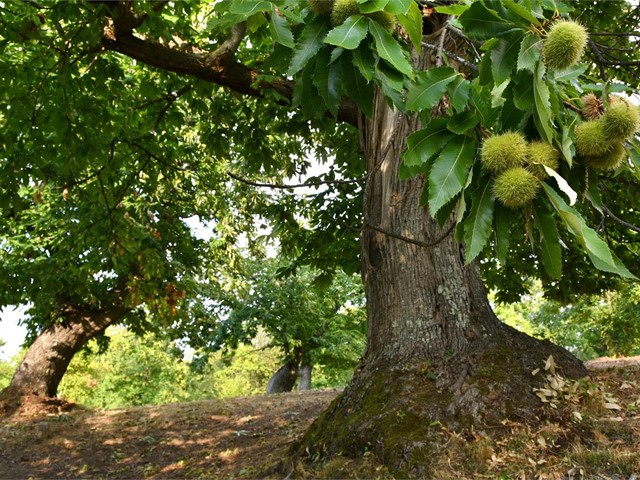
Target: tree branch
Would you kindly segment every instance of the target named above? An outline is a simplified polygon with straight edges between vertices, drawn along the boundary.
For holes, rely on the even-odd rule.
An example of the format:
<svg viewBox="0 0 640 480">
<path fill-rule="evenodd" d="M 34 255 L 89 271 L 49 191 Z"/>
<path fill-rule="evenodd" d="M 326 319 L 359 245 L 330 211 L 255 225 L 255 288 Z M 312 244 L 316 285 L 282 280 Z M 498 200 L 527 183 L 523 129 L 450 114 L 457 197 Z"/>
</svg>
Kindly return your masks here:
<svg viewBox="0 0 640 480">
<path fill-rule="evenodd" d="M 228 38 L 213 52 L 203 50 L 177 37 L 173 37 L 173 45 L 134 35 L 132 30 L 141 24 L 145 16 L 137 16 L 126 7 L 120 7 L 118 19 L 108 18 L 102 34 L 102 43 L 105 49 L 117 52 L 151 66 L 175 73 L 193 76 L 214 83 L 224 86 L 237 93 L 265 99 L 265 91 L 275 92 L 285 106 L 293 99 L 294 82 L 282 77 L 263 80 L 260 73 L 235 60 L 235 53 L 243 39 L 246 28 L 244 21 L 232 27 Z M 337 120 L 357 126 L 358 109 L 354 101 L 344 99 L 338 111 Z"/>
<path fill-rule="evenodd" d="M 619 224 L 637 233 L 640 233 L 640 227 L 634 225 L 627 222 L 626 222 L 618 217 L 614 214 L 603 204 L 602 207 L 603 212 L 612 219 Z"/>
<path fill-rule="evenodd" d="M 291 189 L 307 187 L 340 184 L 351 184 L 360 182 L 367 177 L 362 177 L 357 179 L 347 180 L 335 180 L 311 182 L 296 184 L 285 184 L 265 183 L 252 181 L 239 176 L 229 171 L 225 172 L 232 178 L 240 182 L 251 186 L 278 189 Z"/>
</svg>

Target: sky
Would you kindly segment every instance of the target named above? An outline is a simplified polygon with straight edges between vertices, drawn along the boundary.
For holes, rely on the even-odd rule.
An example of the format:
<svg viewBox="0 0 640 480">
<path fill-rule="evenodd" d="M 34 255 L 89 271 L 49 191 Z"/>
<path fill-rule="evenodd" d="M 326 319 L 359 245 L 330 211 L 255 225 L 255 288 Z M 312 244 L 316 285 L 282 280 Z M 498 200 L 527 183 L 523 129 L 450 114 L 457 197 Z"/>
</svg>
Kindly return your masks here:
<svg viewBox="0 0 640 480">
<path fill-rule="evenodd" d="M 0 337 L 5 343 L 0 349 L 0 360 L 10 360 L 20 349 L 21 345 L 24 340 L 26 335 L 26 328 L 18 325 L 18 321 L 22 316 L 24 311 L 24 307 L 14 308 L 16 307 L 6 307 L 0 311 Z"/>
</svg>

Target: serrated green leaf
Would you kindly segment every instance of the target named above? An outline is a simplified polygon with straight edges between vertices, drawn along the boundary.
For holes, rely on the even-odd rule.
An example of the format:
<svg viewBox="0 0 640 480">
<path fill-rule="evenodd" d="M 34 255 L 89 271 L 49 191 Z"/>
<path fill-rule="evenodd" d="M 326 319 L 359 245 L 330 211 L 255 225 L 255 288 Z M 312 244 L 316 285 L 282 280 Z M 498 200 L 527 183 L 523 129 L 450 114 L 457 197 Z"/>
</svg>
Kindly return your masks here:
<svg viewBox="0 0 640 480">
<path fill-rule="evenodd" d="M 495 221 L 494 236 L 495 240 L 496 256 L 499 262 L 503 265 L 505 265 L 509 249 L 510 239 L 512 235 L 511 224 L 512 210 L 503 206 L 498 202 L 496 205 L 494 201 L 495 207 Z"/>
<path fill-rule="evenodd" d="M 374 39 L 376 50 L 379 56 L 391 64 L 394 68 L 412 79 L 414 75 L 412 66 L 405 56 L 400 44 L 396 40 L 385 28 L 373 20 L 369 19 L 369 29 Z"/>
<path fill-rule="evenodd" d="M 474 140 L 469 137 L 463 136 L 459 136 L 447 144 L 434 162 L 429 175 L 429 208 L 432 216 L 435 216 L 440 208 L 457 195 L 462 190 L 475 156 L 476 150 L 476 144 Z"/>
<path fill-rule="evenodd" d="M 472 88 L 470 92 L 470 103 L 474 108 L 480 120 L 481 125 L 487 127 L 492 126 L 499 114 L 500 110 L 493 108 L 488 100 L 489 95 L 479 91 L 475 88 Z"/>
<path fill-rule="evenodd" d="M 465 263 L 469 264 L 481 253 L 488 241 L 492 230 L 492 223 L 494 208 L 494 202 L 492 194 L 491 182 L 486 182 L 484 186 L 476 191 L 472 196 L 472 206 L 469 215 L 464 223 L 465 255 Z"/>
<path fill-rule="evenodd" d="M 364 112 L 366 116 L 370 118 L 373 114 L 374 85 L 369 83 L 360 73 L 359 69 L 355 66 L 355 62 L 351 62 L 346 55 L 342 57 L 343 81 L 343 86 L 345 87 L 346 93 L 351 99 L 355 101 L 359 108 Z"/>
<path fill-rule="evenodd" d="M 441 67 L 429 69 L 418 74 L 416 79 L 410 86 L 407 93 L 407 108 L 412 111 L 419 111 L 433 108 L 443 96 L 446 91 L 447 87 L 458 75 L 452 67 Z"/>
<path fill-rule="evenodd" d="M 555 219 L 551 214 L 540 207 L 536 202 L 534 205 L 534 224 L 540 235 L 540 246 L 542 262 L 547 272 L 551 278 L 558 279 L 561 277 L 562 269 L 562 262 L 560 240 Z"/>
<path fill-rule="evenodd" d="M 522 37 L 521 35 L 509 35 L 506 39 L 501 39 L 497 46 L 491 52 L 491 60 L 493 80 L 495 85 L 502 84 L 506 79 L 510 79 L 512 71 L 516 68 Z"/>
<path fill-rule="evenodd" d="M 406 15 L 398 15 L 397 20 L 404 28 L 418 54 L 420 54 L 422 47 L 422 14 L 417 2 L 412 1 Z"/>
<path fill-rule="evenodd" d="M 471 86 L 470 82 L 461 76 L 457 76 L 452 83 L 448 84 L 448 93 L 450 102 L 455 111 L 459 112 L 464 110 L 469 100 L 469 95 Z"/>
<path fill-rule="evenodd" d="M 424 129 L 415 132 L 408 136 L 407 141 L 407 149 L 403 155 L 403 164 L 410 166 L 414 166 L 424 164 L 449 142 L 454 136 L 447 128 L 448 119 L 442 118 L 433 119 Z"/>
<path fill-rule="evenodd" d="M 360 12 L 367 14 L 383 10 L 389 2 L 391 0 L 357 0 L 359 7 Z"/>
<path fill-rule="evenodd" d="M 370 81 L 374 78 L 375 72 L 375 60 L 372 52 L 368 45 L 362 43 L 358 48 L 352 51 L 354 63 L 359 70 L 363 77 Z"/>
<path fill-rule="evenodd" d="M 468 5 L 460 4 L 454 4 L 450 5 L 444 5 L 436 6 L 435 8 L 437 12 L 443 14 L 448 15 L 459 16 L 466 11 L 469 7 Z"/>
<path fill-rule="evenodd" d="M 539 36 L 531 33 L 525 35 L 520 46 L 517 63 L 517 70 L 530 70 L 533 74 L 536 65 L 541 55 L 542 41 Z"/>
<path fill-rule="evenodd" d="M 528 22 L 533 24 L 537 26 L 541 26 L 541 22 L 533 15 L 531 11 L 513 0 L 501 0 L 503 6 L 509 10 L 522 18 Z"/>
<path fill-rule="evenodd" d="M 512 30 L 517 26 L 507 22 L 503 19 L 494 11 L 487 8 L 482 2 L 476 1 L 464 12 L 459 16 L 458 21 L 463 27 L 465 33 L 471 40 L 486 40 L 500 36 Z"/>
<path fill-rule="evenodd" d="M 331 63 L 329 60 L 331 53 L 327 48 L 317 57 L 315 74 L 313 80 L 313 82 L 324 101 L 329 111 L 336 117 L 341 99 L 341 71 L 339 63 Z"/>
<path fill-rule="evenodd" d="M 509 86 L 511 79 L 507 77 L 502 84 L 496 84 L 491 91 L 491 107 L 496 108 L 502 106 L 506 100 L 503 96 L 505 89 Z"/>
<path fill-rule="evenodd" d="M 327 33 L 327 29 L 329 25 L 329 19 L 321 17 L 317 17 L 305 26 L 296 45 L 295 45 L 292 59 L 286 75 L 292 76 L 301 70 L 314 55 L 319 51 L 323 44 L 323 40 Z"/>
<path fill-rule="evenodd" d="M 367 35 L 369 22 L 365 16 L 357 14 L 350 17 L 341 25 L 331 30 L 324 39 L 324 43 L 326 43 L 350 50 L 357 48 L 360 43 Z"/>
<path fill-rule="evenodd" d="M 533 87 L 534 83 L 532 75 L 525 72 L 521 72 L 516 75 L 513 90 L 513 101 L 515 106 L 519 109 L 525 111 L 531 110 L 535 101 Z"/>
<path fill-rule="evenodd" d="M 251 0 L 237 0 L 232 2 L 228 11 L 233 14 L 243 15 L 246 18 L 260 12 L 264 11 L 268 11 L 272 8 L 272 4 L 267 1 L 258 1 L 258 2 Z"/>
<path fill-rule="evenodd" d="M 552 118 L 550 99 L 550 91 L 544 79 L 544 64 L 540 61 L 536 66 L 536 70 L 534 76 L 534 83 L 533 87 L 534 93 L 534 119 L 541 137 L 549 143 L 553 143 L 554 133 L 552 123 Z"/>
<path fill-rule="evenodd" d="M 591 261 L 595 267 L 601 270 L 617 274 L 625 278 L 635 279 L 636 278 L 612 253 L 607 245 L 597 234 L 594 230 L 587 226 L 585 221 L 576 210 L 566 204 L 562 198 L 549 186 L 543 181 L 542 186 L 548 198 L 569 231 L 586 251 Z"/>
<path fill-rule="evenodd" d="M 413 4 L 417 5 L 414 0 L 392 0 L 385 6 L 384 11 L 396 15 L 406 15 Z"/>
<path fill-rule="evenodd" d="M 576 79 L 586 71 L 588 65 L 584 63 L 579 63 L 559 72 L 555 72 L 554 79 L 558 82 L 570 82 Z"/>
<path fill-rule="evenodd" d="M 478 123 L 478 118 L 472 110 L 468 110 L 452 115 L 447 124 L 447 128 L 452 132 L 458 134 L 462 134 L 475 127 Z"/>
<path fill-rule="evenodd" d="M 287 21 L 278 12 L 275 6 L 272 3 L 271 8 L 271 12 L 269 26 L 274 41 L 290 48 L 294 48 L 295 44 L 294 38 Z"/>
</svg>

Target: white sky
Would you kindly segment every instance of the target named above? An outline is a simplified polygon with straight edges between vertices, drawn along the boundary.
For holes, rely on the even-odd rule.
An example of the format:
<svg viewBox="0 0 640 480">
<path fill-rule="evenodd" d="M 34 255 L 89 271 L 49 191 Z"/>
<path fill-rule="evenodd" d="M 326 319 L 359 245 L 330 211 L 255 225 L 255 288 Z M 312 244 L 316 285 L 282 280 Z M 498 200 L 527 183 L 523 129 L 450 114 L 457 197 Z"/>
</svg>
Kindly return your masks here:
<svg viewBox="0 0 640 480">
<path fill-rule="evenodd" d="M 26 334 L 26 328 L 18 325 L 18 321 L 22 316 L 24 311 L 24 307 L 6 307 L 0 311 L 0 337 L 6 344 L 0 347 L 0 360 L 10 360 L 20 349 L 21 345 L 25 338 Z"/>
</svg>

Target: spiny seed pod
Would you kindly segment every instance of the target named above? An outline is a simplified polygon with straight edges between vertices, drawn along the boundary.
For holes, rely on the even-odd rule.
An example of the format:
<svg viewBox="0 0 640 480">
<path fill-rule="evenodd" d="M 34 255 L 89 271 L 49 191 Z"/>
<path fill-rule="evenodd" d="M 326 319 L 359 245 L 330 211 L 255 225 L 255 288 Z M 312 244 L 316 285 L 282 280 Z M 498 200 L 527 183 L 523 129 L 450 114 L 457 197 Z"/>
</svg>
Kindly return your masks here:
<svg viewBox="0 0 640 480">
<path fill-rule="evenodd" d="M 592 120 L 593 121 L 584 122 L 576 127 L 574 131 L 575 135 L 575 139 L 576 153 L 581 157 L 601 157 L 610 152 L 613 147 L 613 143 L 604 132 L 602 119 Z"/>
<path fill-rule="evenodd" d="M 334 0 L 308 0 L 308 3 L 312 11 L 314 11 L 318 16 L 327 17 L 331 15 L 333 7 Z"/>
<path fill-rule="evenodd" d="M 605 135 L 610 139 L 622 141 L 629 139 L 640 129 L 640 114 L 636 106 L 629 104 L 626 100 L 622 99 L 621 100 L 610 102 L 608 109 L 605 112 L 601 119 Z"/>
<path fill-rule="evenodd" d="M 495 196 L 503 205 L 509 208 L 516 209 L 526 205 L 534 199 L 540 186 L 540 180 L 525 168 L 519 167 L 506 170 L 495 178 L 493 191 Z"/>
<path fill-rule="evenodd" d="M 349 17 L 356 14 L 360 13 L 358 7 L 357 0 L 335 0 L 331 13 L 331 22 L 333 26 L 337 26 L 342 24 Z"/>
<path fill-rule="evenodd" d="M 562 70 L 570 67 L 576 64 L 582 57 L 587 40 L 587 33 L 585 28 L 578 23 L 570 20 L 557 20 L 551 27 L 543 43 L 542 53 L 546 65 L 557 70 Z"/>
<path fill-rule="evenodd" d="M 606 170 L 614 170 L 620 166 L 627 156 L 627 152 L 622 143 L 618 142 L 613 144 L 613 146 L 610 152 L 600 157 L 593 157 L 587 158 L 588 164 L 594 168 Z"/>
<path fill-rule="evenodd" d="M 335 0 L 331 13 L 331 22 L 333 26 L 341 25 L 348 17 L 360 13 L 358 6 L 357 0 Z M 395 30 L 396 22 L 395 16 L 387 12 L 381 11 L 380 11 L 365 15 L 378 23 L 391 33 Z"/>
<path fill-rule="evenodd" d="M 507 132 L 502 134 L 493 136 L 486 139 L 481 147 L 480 158 L 481 164 L 488 170 L 495 173 L 501 172 L 510 168 L 522 166 L 527 158 L 528 146 L 526 141 L 522 134 L 515 132 Z"/>
<path fill-rule="evenodd" d="M 551 145 L 542 141 L 532 141 L 528 147 L 528 155 L 526 161 L 527 169 L 542 181 L 549 176 L 543 167 L 546 166 L 554 170 L 558 168 L 560 156 L 558 151 Z"/>
<path fill-rule="evenodd" d="M 600 117 L 603 113 L 603 105 L 601 100 L 597 98 L 594 94 L 590 93 L 582 97 L 583 111 L 584 117 L 588 120 L 594 120 Z"/>
</svg>

